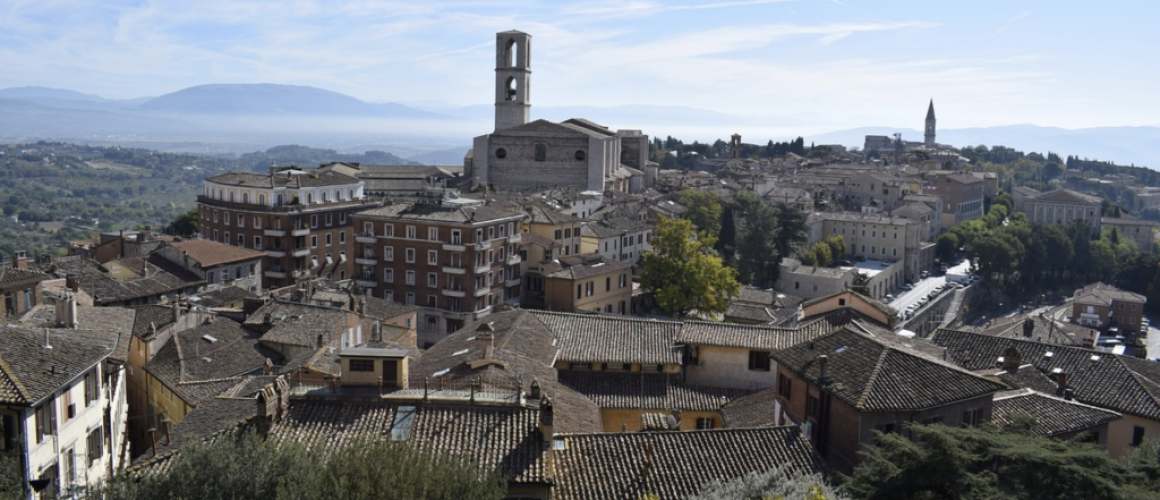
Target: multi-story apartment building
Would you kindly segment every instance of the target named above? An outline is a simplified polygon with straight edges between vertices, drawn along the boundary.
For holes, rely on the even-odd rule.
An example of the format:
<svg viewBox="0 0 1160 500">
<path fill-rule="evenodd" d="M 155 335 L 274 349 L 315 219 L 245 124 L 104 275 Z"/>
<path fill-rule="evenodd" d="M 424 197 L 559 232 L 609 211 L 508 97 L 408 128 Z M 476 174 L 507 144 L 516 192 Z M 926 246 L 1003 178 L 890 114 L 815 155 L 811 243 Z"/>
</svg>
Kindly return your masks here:
<svg viewBox="0 0 1160 500">
<path fill-rule="evenodd" d="M 358 245 L 355 261 L 359 269 L 354 281 L 370 295 L 424 308 L 419 312 L 419 343 L 424 346 L 442 338 L 441 332 L 455 332 L 466 323 L 490 314 L 499 304 L 519 302 L 521 281 L 520 226 L 526 215 L 521 211 L 460 199 L 444 200 L 442 204 L 392 204 L 358 213 L 352 217 L 359 231 L 355 238 Z"/>
<path fill-rule="evenodd" d="M 554 265 L 558 270 L 545 275 L 545 307 L 550 310 L 569 312 L 598 312 L 624 314 L 631 312 L 632 286 L 632 263 L 611 260 L 596 254 L 583 254 L 559 259 Z"/>
<path fill-rule="evenodd" d="M 903 179 L 896 178 L 889 174 L 882 172 L 862 172 L 845 180 L 845 202 L 852 207 L 859 207 L 876 202 L 881 209 L 889 211 L 899 207 L 904 197 L 911 192 L 909 183 Z"/>
<path fill-rule="evenodd" d="M 1101 223 L 1102 211 L 1101 198 L 1066 189 L 1059 189 L 1039 194 L 1027 199 L 1025 203 L 1029 221 L 1033 223 L 1044 224 L 1067 224 L 1073 221 L 1083 221 L 1089 225 L 1093 234 L 1099 234 L 1102 227 Z"/>
<path fill-rule="evenodd" d="M 1147 299 L 1143 295 L 1122 290 L 1101 282 L 1097 282 L 1076 290 L 1073 296 L 1071 321 L 1085 326 L 1103 329 L 1110 327 L 1113 323 L 1123 332 L 1139 332 L 1142 328 L 1143 314 Z"/>
<path fill-rule="evenodd" d="M 29 269 L 28 261 L 23 251 L 16 253 L 14 261 L 10 263 L 0 263 L 0 295 L 3 299 L 0 303 L 0 317 L 14 316 L 22 314 L 31 309 L 41 302 L 41 282 L 52 277 L 47 274 Z"/>
<path fill-rule="evenodd" d="M 108 477 L 122 466 L 127 410 L 123 361 L 112 359 L 125 349 L 118 335 L 105 332 L 67 329 L 28 329 L 9 326 L 0 328 L 0 335 L 5 339 L 0 344 L 0 450 L 21 450 L 22 480 L 40 492 L 38 498 L 68 498 L 86 484 L 92 484 Z"/>
<path fill-rule="evenodd" d="M 960 222 L 978 219 L 983 215 L 984 200 L 985 194 L 984 190 L 985 184 L 984 180 L 967 173 L 952 173 L 954 174 L 937 175 L 931 178 L 932 183 L 929 194 L 939 195 L 944 201 L 941 217 L 942 227 L 949 228 Z"/>
<path fill-rule="evenodd" d="M 910 281 L 917 280 L 920 270 L 920 244 L 924 237 L 924 225 L 904 218 L 881 214 L 841 213 L 817 213 L 809 215 L 807 222 L 810 228 L 810 245 L 834 235 L 839 235 L 844 238 L 850 256 L 872 260 L 880 260 L 888 263 L 903 262 L 900 279 Z M 901 285 L 896 278 L 889 283 L 890 287 Z"/>
<path fill-rule="evenodd" d="M 609 259 L 633 263 L 638 262 L 642 257 L 644 253 L 651 250 L 651 238 L 654 227 L 649 222 L 625 218 L 615 218 L 586 223 L 581 231 L 582 237 L 581 252 L 586 253 L 597 253 Z"/>
<path fill-rule="evenodd" d="M 267 289 L 288 286 L 312 277 L 328 277 L 338 280 L 349 279 L 354 273 L 354 265 L 349 257 L 355 248 L 350 214 L 379 205 L 364 197 L 362 180 L 327 169 L 286 168 L 274 170 L 267 174 L 236 172 L 211 177 L 203 182 L 203 193 L 198 197 L 199 229 L 201 237 L 226 244 L 250 248 L 265 252 L 262 287 Z"/>
</svg>

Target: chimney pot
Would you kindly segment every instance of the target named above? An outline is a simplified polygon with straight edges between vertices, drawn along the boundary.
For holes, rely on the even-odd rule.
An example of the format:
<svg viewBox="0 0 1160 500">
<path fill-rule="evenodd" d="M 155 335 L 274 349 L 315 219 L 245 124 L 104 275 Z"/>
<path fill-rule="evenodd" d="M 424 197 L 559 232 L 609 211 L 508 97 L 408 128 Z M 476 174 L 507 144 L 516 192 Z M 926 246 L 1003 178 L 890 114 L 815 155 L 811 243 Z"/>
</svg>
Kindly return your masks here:
<svg viewBox="0 0 1160 500">
<path fill-rule="evenodd" d="M 1072 388 L 1069 387 L 1064 389 L 1063 394 L 1063 398 L 1068 401 L 1072 401 L 1074 398 L 1074 392 Z"/>
<path fill-rule="evenodd" d="M 825 385 L 826 383 L 827 373 L 828 357 L 827 355 L 821 355 L 818 357 L 819 365 L 819 385 Z"/>
</svg>

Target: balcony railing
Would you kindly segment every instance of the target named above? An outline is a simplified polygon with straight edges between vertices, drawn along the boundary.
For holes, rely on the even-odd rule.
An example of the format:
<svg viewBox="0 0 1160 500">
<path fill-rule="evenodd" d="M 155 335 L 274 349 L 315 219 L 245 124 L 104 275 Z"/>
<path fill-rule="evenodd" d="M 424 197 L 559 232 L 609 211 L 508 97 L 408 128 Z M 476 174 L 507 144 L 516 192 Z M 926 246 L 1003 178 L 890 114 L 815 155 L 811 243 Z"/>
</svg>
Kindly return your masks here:
<svg viewBox="0 0 1160 500">
<path fill-rule="evenodd" d="M 270 237 L 284 237 L 286 234 L 284 230 L 278 229 L 264 229 L 264 235 Z"/>
<path fill-rule="evenodd" d="M 478 275 L 485 274 L 492 268 L 489 262 L 484 264 L 476 265 L 473 270 L 474 274 Z"/>
<path fill-rule="evenodd" d="M 486 287 L 475 288 L 473 296 L 477 297 L 481 297 L 490 294 L 492 288 L 484 286 Z"/>
<path fill-rule="evenodd" d="M 506 287 L 510 287 L 519 286 L 521 283 L 521 278 L 517 277 L 515 278 L 506 280 L 505 285 Z"/>
<path fill-rule="evenodd" d="M 286 277 L 286 272 L 283 270 L 268 270 L 264 272 L 264 276 L 268 278 L 273 278 L 280 279 Z"/>
<path fill-rule="evenodd" d="M 522 240 L 522 233 L 517 233 L 509 236 L 507 242 L 513 244 L 517 244 L 521 242 Z"/>
<path fill-rule="evenodd" d="M 291 254 L 294 257 L 303 257 L 308 256 L 310 252 L 310 248 L 300 248 L 292 251 Z"/>
<path fill-rule="evenodd" d="M 355 256 L 355 263 L 359 265 L 367 265 L 371 266 L 376 265 L 377 261 L 374 255 L 365 255 L 361 256 Z"/>
<path fill-rule="evenodd" d="M 522 262 L 520 255 L 516 254 L 512 254 L 514 255 L 509 256 L 507 260 L 507 264 L 510 265 L 514 265 L 518 264 Z"/>
<path fill-rule="evenodd" d="M 449 243 L 443 243 L 442 248 L 444 251 L 462 252 L 466 251 L 466 246 L 461 242 L 453 242 Z"/>
<path fill-rule="evenodd" d="M 466 296 L 466 291 L 462 289 L 458 289 L 444 288 L 442 291 L 442 295 L 450 297 L 457 297 L 461 298 Z"/>
<path fill-rule="evenodd" d="M 282 250 L 265 250 L 265 254 L 270 257 L 277 258 L 282 258 L 286 256 L 286 252 Z"/>
<path fill-rule="evenodd" d="M 466 268 L 453 266 L 444 266 L 442 269 L 444 273 L 449 274 L 461 275 L 466 273 Z"/>
<path fill-rule="evenodd" d="M 306 236 L 310 234 L 310 228 L 299 228 L 291 231 L 292 236 Z"/>
<path fill-rule="evenodd" d="M 356 233 L 355 238 L 356 242 L 361 243 L 368 244 L 372 244 L 376 242 L 377 238 L 373 232 L 361 232 L 357 234 Z"/>
<path fill-rule="evenodd" d="M 372 279 L 364 279 L 360 278 L 355 280 L 355 285 L 365 288 L 373 288 L 377 287 L 377 281 Z"/>
</svg>

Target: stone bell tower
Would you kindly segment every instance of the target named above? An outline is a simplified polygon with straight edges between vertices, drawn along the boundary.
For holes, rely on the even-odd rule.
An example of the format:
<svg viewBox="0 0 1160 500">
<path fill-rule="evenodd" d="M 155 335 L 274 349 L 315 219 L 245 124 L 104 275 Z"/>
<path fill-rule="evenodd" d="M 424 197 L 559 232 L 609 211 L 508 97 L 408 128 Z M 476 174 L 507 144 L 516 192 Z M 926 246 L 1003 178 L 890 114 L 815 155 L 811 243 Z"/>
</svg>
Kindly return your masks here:
<svg viewBox="0 0 1160 500">
<path fill-rule="evenodd" d="M 929 148 L 936 148 L 936 123 L 935 112 L 933 106 L 933 98 L 930 102 L 925 122 L 924 145 Z"/>
<path fill-rule="evenodd" d="M 530 119 L 530 55 L 531 35 L 516 30 L 497 33 L 496 58 L 497 56 L 496 75 L 495 132 L 528 123 Z"/>
</svg>

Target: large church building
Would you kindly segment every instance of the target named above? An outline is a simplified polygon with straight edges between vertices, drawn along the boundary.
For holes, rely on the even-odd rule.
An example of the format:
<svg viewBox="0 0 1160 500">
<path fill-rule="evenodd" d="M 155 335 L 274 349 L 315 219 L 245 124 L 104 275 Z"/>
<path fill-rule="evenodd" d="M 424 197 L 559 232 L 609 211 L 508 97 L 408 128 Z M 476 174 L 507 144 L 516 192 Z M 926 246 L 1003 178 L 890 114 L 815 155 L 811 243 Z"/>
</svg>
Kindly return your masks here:
<svg viewBox="0 0 1160 500">
<path fill-rule="evenodd" d="M 571 119 L 558 123 L 530 119 L 531 35 L 517 31 L 497 33 L 496 56 L 495 129 L 492 133 L 475 137 L 472 149 L 465 159 L 465 172 L 475 184 L 488 184 L 506 191 L 520 191 L 550 188 L 572 188 L 584 191 L 611 191 L 632 192 L 641 189 L 648 156 L 649 137 L 636 130 L 613 130 L 584 119 Z"/>
</svg>

